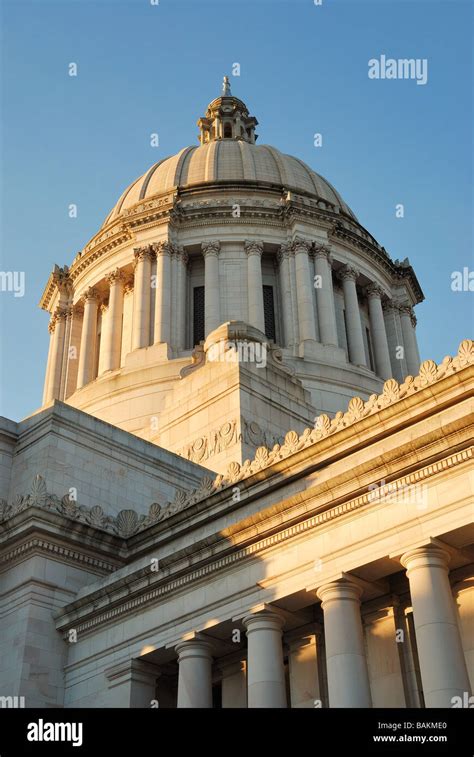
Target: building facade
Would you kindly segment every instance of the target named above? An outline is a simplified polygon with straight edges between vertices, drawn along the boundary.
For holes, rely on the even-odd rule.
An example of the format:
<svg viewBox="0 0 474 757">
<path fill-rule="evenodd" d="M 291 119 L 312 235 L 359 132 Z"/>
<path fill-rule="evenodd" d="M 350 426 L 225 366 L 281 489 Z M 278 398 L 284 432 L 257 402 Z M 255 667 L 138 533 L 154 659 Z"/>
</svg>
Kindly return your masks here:
<svg viewBox="0 0 474 757">
<path fill-rule="evenodd" d="M 43 407 L 19 423 L 0 420 L 0 698 L 24 696 L 27 707 L 296 707 L 459 707 L 470 701 L 474 672 L 474 622 L 472 416 L 474 343 L 466 338 L 454 357 L 420 363 L 412 308 L 424 298 L 410 263 L 394 261 L 361 224 L 333 187 L 299 160 L 256 142 L 257 121 L 225 83 L 222 96 L 213 100 L 199 122 L 200 143 L 156 164 L 124 192 L 98 233 L 69 266 L 53 269 L 40 304 L 52 315 Z"/>
</svg>

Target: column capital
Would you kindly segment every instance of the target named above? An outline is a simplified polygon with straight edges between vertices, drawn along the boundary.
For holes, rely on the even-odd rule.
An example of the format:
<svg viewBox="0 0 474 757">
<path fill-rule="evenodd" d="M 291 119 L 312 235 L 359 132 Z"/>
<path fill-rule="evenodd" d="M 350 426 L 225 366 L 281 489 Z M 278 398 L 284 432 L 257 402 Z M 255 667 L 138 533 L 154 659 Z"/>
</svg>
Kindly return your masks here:
<svg viewBox="0 0 474 757">
<path fill-rule="evenodd" d="M 398 308 L 401 314 L 406 315 L 408 315 L 411 319 L 414 315 L 413 307 L 410 305 L 406 303 L 398 303 Z"/>
<path fill-rule="evenodd" d="M 312 243 L 310 240 L 301 238 L 302 237 L 296 237 L 291 243 L 291 251 L 296 254 L 302 252 L 309 253 L 312 247 Z"/>
<path fill-rule="evenodd" d="M 388 297 L 382 299 L 382 309 L 387 312 L 397 310 L 398 312 L 398 307 L 394 300 Z"/>
<path fill-rule="evenodd" d="M 175 646 L 175 650 L 178 655 L 178 661 L 180 662 L 184 659 L 188 659 L 194 657 L 206 658 L 211 660 L 213 647 L 211 643 L 204 639 L 196 637 L 191 639 L 178 642 Z"/>
<path fill-rule="evenodd" d="M 168 240 L 163 240 L 152 245 L 153 251 L 157 258 L 161 255 L 167 255 L 171 257 L 175 252 L 175 248 L 173 244 Z"/>
<path fill-rule="evenodd" d="M 212 241 L 208 241 L 201 244 L 201 249 L 204 257 L 208 256 L 218 256 L 220 251 L 220 243 L 217 239 Z"/>
<path fill-rule="evenodd" d="M 366 293 L 368 298 L 377 298 L 381 300 L 384 297 L 385 293 L 382 287 L 375 282 L 371 282 L 366 288 Z"/>
<path fill-rule="evenodd" d="M 82 292 L 81 298 L 84 303 L 94 301 L 99 301 L 100 295 L 97 289 L 93 287 L 89 287 Z"/>
<path fill-rule="evenodd" d="M 119 268 L 115 268 L 114 270 L 105 275 L 105 279 L 109 286 L 112 286 L 118 283 L 125 283 L 125 275 L 123 271 Z"/>
<path fill-rule="evenodd" d="M 68 266 L 62 267 L 55 265 L 52 274 L 53 281 L 57 289 L 61 293 L 68 294 L 73 291 L 73 286 L 72 282 L 70 278 L 70 274 Z"/>
<path fill-rule="evenodd" d="M 279 264 L 280 265 L 281 265 L 284 259 L 289 259 L 291 253 L 290 252 L 290 245 L 287 243 L 283 244 L 282 244 L 277 252 L 276 258 Z"/>
<path fill-rule="evenodd" d="M 102 302 L 99 307 L 99 309 L 102 315 L 103 315 L 108 311 L 109 307 L 108 303 L 104 302 Z"/>
<path fill-rule="evenodd" d="M 183 266 L 186 266 L 188 262 L 189 258 L 188 254 L 184 249 L 184 247 L 180 246 L 176 248 L 176 256 L 179 262 L 183 264 Z"/>
<path fill-rule="evenodd" d="M 140 247 L 134 248 L 134 252 L 135 264 L 141 261 L 152 258 L 153 252 L 153 245 L 147 245 Z"/>
<path fill-rule="evenodd" d="M 285 621 L 283 617 L 277 612 L 273 612 L 270 610 L 262 610 L 254 613 L 250 613 L 242 618 L 242 622 L 245 627 L 248 634 L 255 630 L 262 630 L 264 629 L 282 631 Z"/>
<path fill-rule="evenodd" d="M 423 568 L 440 568 L 447 571 L 450 560 L 450 555 L 448 551 L 438 546 L 432 544 L 429 544 L 410 550 L 403 554 L 400 559 L 401 564 L 406 568 L 408 577 L 415 569 Z"/>
<path fill-rule="evenodd" d="M 362 592 L 361 586 L 346 579 L 329 582 L 329 583 L 321 585 L 317 590 L 316 594 L 322 601 L 322 605 L 323 609 L 329 603 L 333 601 L 348 600 L 359 602 Z"/>
<path fill-rule="evenodd" d="M 253 254 L 261 256 L 263 252 L 263 245 L 264 245 L 263 241 L 246 240 L 244 246 L 245 251 L 248 256 Z"/>
<path fill-rule="evenodd" d="M 313 254 L 314 258 L 321 258 L 327 260 L 329 266 L 332 262 L 331 254 L 332 246 L 328 244 L 316 244 L 313 250 Z"/>
<path fill-rule="evenodd" d="M 351 280 L 355 282 L 361 273 L 356 269 L 348 265 L 344 265 L 343 267 L 338 270 L 338 276 L 342 281 L 347 280 Z"/>
</svg>

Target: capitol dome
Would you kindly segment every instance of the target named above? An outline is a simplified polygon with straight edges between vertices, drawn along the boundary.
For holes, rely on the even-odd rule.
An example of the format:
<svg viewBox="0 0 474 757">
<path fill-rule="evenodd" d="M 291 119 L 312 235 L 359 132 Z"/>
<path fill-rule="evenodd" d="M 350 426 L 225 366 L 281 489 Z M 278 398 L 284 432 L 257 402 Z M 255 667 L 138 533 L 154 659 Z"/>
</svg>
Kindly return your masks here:
<svg viewBox="0 0 474 757">
<path fill-rule="evenodd" d="M 99 230 L 68 265 L 54 267 L 39 305 L 50 313 L 50 344 L 43 403 L 59 399 L 218 472 L 232 460 L 241 462 L 259 446 L 279 443 L 289 429 L 300 431 L 324 414 L 335 415 L 355 395 L 365 398 L 380 391 L 385 380 L 418 373 L 419 360 L 413 307 L 424 297 L 410 262 L 394 260 L 364 227 L 331 184 L 300 160 L 267 145 L 257 145 L 256 121 L 243 101 L 231 94 L 227 78 L 221 96 L 214 99 L 198 122 L 200 142 L 158 162 L 125 190 Z M 233 346 L 239 359 L 229 360 Z"/>
<path fill-rule="evenodd" d="M 243 182 L 259 186 L 284 188 L 320 200 L 322 204 L 357 220 L 353 213 L 333 186 L 299 159 L 282 153 L 274 147 L 267 145 L 256 145 L 237 138 L 226 138 L 206 143 L 200 146 L 185 147 L 175 155 L 160 160 L 126 189 L 104 222 L 104 226 L 118 218 L 122 212 L 131 208 L 141 201 L 175 188 L 189 188 L 210 183 L 228 183 Z"/>
</svg>

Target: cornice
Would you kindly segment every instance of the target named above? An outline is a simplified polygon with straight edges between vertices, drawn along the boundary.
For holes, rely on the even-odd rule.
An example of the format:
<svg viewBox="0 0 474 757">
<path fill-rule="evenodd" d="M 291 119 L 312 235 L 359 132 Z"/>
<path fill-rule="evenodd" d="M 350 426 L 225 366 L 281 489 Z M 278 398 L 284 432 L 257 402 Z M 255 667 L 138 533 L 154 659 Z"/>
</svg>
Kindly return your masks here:
<svg viewBox="0 0 474 757">
<path fill-rule="evenodd" d="M 101 575 L 114 572 L 121 566 L 121 563 L 111 563 L 78 550 L 73 549 L 46 538 L 33 537 L 24 541 L 8 551 L 4 552 L 0 555 L 0 566 L 5 566 L 9 567 L 9 564 L 32 553 L 42 552 L 48 556 L 75 563 L 79 563 L 83 566 L 93 570 Z"/>
<path fill-rule="evenodd" d="M 192 583 L 206 579 L 210 576 L 237 563 L 273 548 L 364 507 L 378 503 L 372 490 L 361 495 L 323 511 L 268 536 L 239 547 L 229 547 L 228 539 L 223 535 L 216 548 L 226 552 L 216 559 L 201 564 L 174 578 L 161 578 L 156 574 L 156 586 L 150 589 L 148 584 L 144 589 L 143 584 L 134 593 L 132 587 L 128 599 L 108 610 L 89 611 L 89 617 L 81 623 L 74 619 L 74 627 L 81 633 L 91 632 L 97 627 L 132 613 L 136 613 L 137 609 L 152 605 L 170 593 L 174 594 Z M 392 495 L 398 491 L 406 491 L 407 487 L 415 485 L 445 471 L 471 460 L 474 455 L 474 448 L 470 447 L 420 469 L 387 484 L 380 490 L 379 495 Z M 82 608 L 91 608 L 99 603 L 105 594 L 100 590 L 80 601 L 69 604 L 63 617 L 57 623 L 58 630 L 65 630 L 70 624 L 69 615 L 76 610 L 80 613 Z M 145 575 L 142 569 L 141 574 L 129 575 L 129 583 L 139 580 Z M 108 587 L 106 601 L 113 602 L 113 587 Z M 178 562 L 180 554 L 173 554 L 173 560 Z M 153 574 L 147 570 L 146 575 L 153 578 Z M 168 574 L 173 567 L 165 567 Z M 119 591 L 124 591 L 121 583 Z M 180 569 L 176 566 L 175 573 Z"/>
</svg>

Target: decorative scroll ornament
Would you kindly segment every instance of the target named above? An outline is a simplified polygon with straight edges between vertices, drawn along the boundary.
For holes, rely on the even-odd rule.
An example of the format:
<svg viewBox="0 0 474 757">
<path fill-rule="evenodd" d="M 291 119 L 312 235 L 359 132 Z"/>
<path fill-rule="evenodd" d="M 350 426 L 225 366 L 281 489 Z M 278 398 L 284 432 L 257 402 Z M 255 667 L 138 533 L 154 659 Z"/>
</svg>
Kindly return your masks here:
<svg viewBox="0 0 474 757">
<path fill-rule="evenodd" d="M 164 505 L 151 503 L 147 516 L 131 510 L 123 510 L 115 517 L 107 516 L 99 505 L 89 508 L 70 501 L 69 494 L 61 498 L 48 493 L 44 478 L 38 474 L 34 477 L 29 494 L 17 497 L 12 505 L 0 499 L 0 524 L 31 507 L 39 508 L 59 513 L 71 519 L 113 534 L 122 538 L 127 538 L 184 510 L 189 507 L 269 466 L 313 445 L 319 441 L 368 417 L 391 405 L 421 391 L 427 386 L 456 373 L 474 363 L 474 341 L 467 339 L 461 342 L 456 357 L 446 356 L 439 365 L 430 360 L 422 362 L 418 377 L 408 376 L 401 385 L 394 379 L 387 380 L 380 395 L 373 394 L 366 402 L 357 397 L 351 399 L 346 413 L 339 412 L 331 419 L 325 414 L 319 416 L 314 427 L 305 429 L 299 436 L 294 430 L 287 433 L 282 444 L 275 444 L 271 450 L 264 446 L 258 446 L 253 461 L 247 460 L 241 465 L 235 461 L 229 464 L 225 474 L 213 478 L 205 476 L 196 489 L 190 492 L 176 491 L 173 501 Z M 232 422 L 221 427 L 225 437 L 234 433 Z"/>
</svg>

